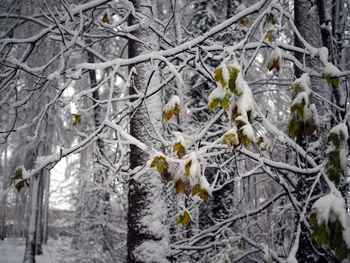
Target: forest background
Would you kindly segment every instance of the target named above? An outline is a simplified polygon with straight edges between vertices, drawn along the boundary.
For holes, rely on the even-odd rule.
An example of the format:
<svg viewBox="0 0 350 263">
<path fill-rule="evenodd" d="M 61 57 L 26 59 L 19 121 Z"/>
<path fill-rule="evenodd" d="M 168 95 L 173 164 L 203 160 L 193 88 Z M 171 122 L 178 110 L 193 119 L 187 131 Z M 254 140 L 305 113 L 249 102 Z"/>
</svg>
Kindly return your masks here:
<svg viewBox="0 0 350 263">
<path fill-rule="evenodd" d="M 53 0 L 37 1 L 3 0 L 0 4 L 0 187 L 0 245 L 12 238 L 25 238 L 24 263 L 35 262 L 36 256 L 43 254 L 43 244 L 60 239 L 55 262 L 331 262 L 349 261 L 350 249 L 350 169 L 349 160 L 350 2 L 338 0 L 270 0 L 250 1 L 158 0 L 93 0 L 85 1 Z M 60 190 L 63 202 L 69 205 L 70 210 L 59 210 L 49 207 L 57 187 L 51 180 L 56 164 L 66 162 L 64 174 L 65 188 Z"/>
</svg>

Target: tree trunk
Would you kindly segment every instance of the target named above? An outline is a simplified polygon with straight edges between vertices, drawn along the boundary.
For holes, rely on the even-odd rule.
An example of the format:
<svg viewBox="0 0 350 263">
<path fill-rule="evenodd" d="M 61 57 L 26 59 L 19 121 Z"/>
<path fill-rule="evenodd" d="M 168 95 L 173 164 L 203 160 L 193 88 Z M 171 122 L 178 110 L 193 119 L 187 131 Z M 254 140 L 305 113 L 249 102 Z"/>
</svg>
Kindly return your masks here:
<svg viewBox="0 0 350 263">
<path fill-rule="evenodd" d="M 4 240 L 6 235 L 5 215 L 6 209 L 6 205 L 7 195 L 3 195 L 1 200 L 0 211 L 0 240 Z M 4 162 L 2 166 L 2 178 L 3 176 L 2 185 L 2 189 L 4 193 L 8 185 L 8 180 L 9 174 L 8 176 L 7 162 L 8 164 L 7 155 L 7 143 L 5 144 L 4 155 Z"/>
<path fill-rule="evenodd" d="M 44 199 L 43 210 L 44 208 L 43 215 L 43 231 L 42 238 L 43 244 L 47 244 L 48 238 L 48 223 L 49 209 L 49 205 L 50 187 L 50 172 L 48 169 L 46 172 L 45 170 L 44 182 L 45 180 L 44 186 L 45 190 L 44 191 Z"/>
<path fill-rule="evenodd" d="M 38 204 L 39 194 L 40 174 L 36 174 L 31 178 L 30 187 L 31 187 L 30 194 L 30 198 L 28 204 L 28 211 L 29 215 L 28 228 L 26 238 L 26 244 L 24 256 L 23 263 L 35 263 L 36 233 L 37 223 L 38 217 L 37 219 Z"/>
<path fill-rule="evenodd" d="M 38 195 L 37 206 L 37 215 L 36 226 L 36 230 L 35 239 L 36 237 L 35 244 L 35 255 L 41 255 L 43 254 L 42 249 L 42 231 L 43 227 L 42 223 L 43 209 L 43 196 L 44 186 L 43 184 L 44 178 L 43 178 L 45 170 L 42 170 L 39 177 L 39 187 L 38 191 L 39 191 Z"/>
<path fill-rule="evenodd" d="M 167 258 L 168 254 L 168 228 L 163 223 L 167 216 L 167 211 L 165 202 L 162 198 L 162 194 L 163 188 L 160 176 L 156 171 L 152 170 L 145 174 L 137 181 L 132 179 L 129 183 L 127 226 L 128 230 L 127 237 L 127 262 L 168 262 Z M 151 97 L 146 109 L 145 102 L 137 109 L 130 122 L 130 131 L 131 135 L 145 143 L 156 148 L 160 147 L 154 138 L 154 128 L 151 122 L 160 128 L 161 121 L 160 98 L 157 94 Z M 156 69 L 149 63 L 143 63 L 135 66 L 137 73 L 133 77 L 132 87 L 130 87 L 130 93 L 135 94 L 137 89 L 139 94 L 143 94 L 147 88 L 148 80 L 151 76 L 150 87 L 159 84 L 159 75 Z M 130 157 L 131 169 L 145 165 L 149 159 L 149 155 L 134 145 L 131 145 Z M 141 28 L 135 32 L 134 36 L 139 39 L 145 42 L 155 50 L 159 50 L 159 43 L 157 37 L 152 33 L 150 29 Z M 156 7 L 145 0 L 132 0 L 137 13 L 152 17 L 152 13 L 157 14 Z M 129 40 L 129 57 L 131 58 L 149 52 L 143 43 L 133 40 Z M 132 25 L 138 22 L 134 17 L 130 17 L 129 24 Z M 151 72 L 153 68 L 155 71 L 152 77 Z M 149 5 L 153 7 L 151 13 Z"/>
<path fill-rule="evenodd" d="M 295 24 L 301 35 L 311 46 L 318 48 L 323 47 L 322 43 L 321 32 L 317 16 L 309 18 L 308 13 L 311 7 L 310 1 L 306 0 L 294 0 L 294 18 Z M 327 256 L 327 253 L 320 253 L 314 250 L 318 247 L 313 245 L 308 228 L 302 223 L 298 251 L 296 257 L 299 263 L 305 262 L 333 262 L 331 257 Z M 316 93 L 329 101 L 331 100 L 332 93 L 327 84 L 323 79 L 312 77 L 310 77 L 311 83 L 311 89 Z M 297 188 L 297 200 L 302 203 L 306 200 L 312 182 L 307 182 L 304 175 L 297 175 L 298 179 Z M 301 63 L 305 62 L 305 66 L 312 68 L 317 68 L 322 66 L 317 58 L 310 58 L 310 56 L 305 57 L 301 54 L 297 53 L 296 56 Z M 328 104 L 317 99 L 311 98 L 311 102 L 315 104 L 320 117 L 325 116 L 331 110 Z M 308 147 L 308 137 L 299 134 L 297 137 L 297 143 L 305 149 Z M 321 120 L 321 133 L 327 132 L 330 128 L 329 123 Z M 304 47 L 297 37 L 295 37 L 295 45 L 304 48 Z M 300 77 L 302 72 L 295 66 L 295 76 Z M 324 136 L 324 141 L 323 145 L 327 145 L 325 141 L 326 136 Z M 325 152 L 324 149 L 320 149 L 320 153 Z M 300 157 L 301 161 L 303 158 L 301 155 Z"/>
</svg>

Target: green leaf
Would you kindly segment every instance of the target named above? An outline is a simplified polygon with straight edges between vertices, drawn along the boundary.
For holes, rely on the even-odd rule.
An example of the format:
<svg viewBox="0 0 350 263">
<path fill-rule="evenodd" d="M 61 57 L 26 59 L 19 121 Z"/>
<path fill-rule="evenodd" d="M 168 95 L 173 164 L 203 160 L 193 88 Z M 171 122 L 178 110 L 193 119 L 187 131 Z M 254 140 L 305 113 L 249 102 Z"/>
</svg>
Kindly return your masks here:
<svg viewBox="0 0 350 263">
<path fill-rule="evenodd" d="M 27 180 L 25 179 L 23 180 L 22 168 L 18 168 L 14 173 L 14 174 L 10 181 L 10 187 L 13 183 L 15 186 L 18 191 L 19 192 L 26 184 L 29 188 L 29 184 Z M 22 180 L 16 184 L 15 183 L 19 180 Z"/>
<path fill-rule="evenodd" d="M 316 213 L 312 213 L 310 217 L 310 224 L 313 225 L 317 224 L 317 220 Z"/>
<path fill-rule="evenodd" d="M 81 124 L 81 115 L 79 114 L 72 114 L 75 118 L 72 125 L 74 126 L 78 123 L 79 124 Z"/>
<path fill-rule="evenodd" d="M 291 113 L 296 113 L 299 118 L 299 119 L 304 120 L 304 108 L 306 105 L 306 103 L 305 98 L 302 98 L 302 102 L 299 104 L 294 104 L 291 108 Z"/>
<path fill-rule="evenodd" d="M 299 93 L 303 91 L 303 90 L 300 86 L 299 84 L 294 84 L 290 87 L 293 89 L 292 99 L 294 99 L 297 95 Z"/>
<path fill-rule="evenodd" d="M 177 225 L 183 222 L 184 216 L 185 215 L 179 215 L 177 219 L 176 225 Z"/>
<path fill-rule="evenodd" d="M 270 14 L 267 20 L 267 22 L 273 24 L 274 26 L 277 22 L 276 17 L 275 19 L 274 15 L 271 14 L 271 16 Z"/>
<path fill-rule="evenodd" d="M 208 107 L 209 107 L 209 111 L 210 111 L 217 108 L 220 102 L 220 100 L 216 98 L 217 99 L 215 99 L 210 103 Z"/>
<path fill-rule="evenodd" d="M 338 150 L 341 144 L 341 139 L 337 133 L 333 133 L 333 132 L 329 134 L 328 139 L 328 143 L 331 142 L 332 142 L 333 146 L 334 145 Z"/>
<path fill-rule="evenodd" d="M 324 224 L 322 225 L 315 225 L 311 226 L 311 228 L 313 231 L 311 238 L 315 239 L 318 246 L 320 247 L 326 244 L 327 237 L 327 233 L 325 225 Z"/>
<path fill-rule="evenodd" d="M 340 83 L 340 78 L 336 77 L 332 77 L 331 74 L 323 74 L 322 77 L 326 80 L 328 85 L 331 86 L 333 85 L 338 88 Z"/>
<path fill-rule="evenodd" d="M 228 94 L 226 94 L 224 98 L 221 100 L 220 99 L 220 104 L 223 109 L 226 110 L 228 108 L 230 101 L 230 95 Z"/>
<path fill-rule="evenodd" d="M 287 133 L 291 138 L 295 139 L 295 138 L 298 134 L 300 129 L 300 125 L 298 121 L 293 117 L 288 123 L 287 128 Z"/>
<path fill-rule="evenodd" d="M 228 67 L 230 73 L 229 86 L 230 91 L 238 96 L 239 96 L 243 93 L 241 91 L 237 90 L 236 81 L 238 74 L 241 71 L 236 68 L 232 67 Z"/>
<path fill-rule="evenodd" d="M 339 246 L 335 248 L 335 254 L 337 258 L 341 261 L 347 258 L 348 254 L 349 254 L 349 250 L 348 250 L 344 241 L 339 245 Z"/>
<path fill-rule="evenodd" d="M 334 150 L 327 153 L 328 157 L 328 161 L 329 165 L 336 169 L 340 169 L 343 170 L 341 166 L 340 153 L 340 151 L 338 150 Z"/>
<path fill-rule="evenodd" d="M 246 243 L 245 239 L 241 239 L 241 240 L 237 245 L 238 248 L 240 249 L 244 249 L 246 247 Z"/>
<path fill-rule="evenodd" d="M 326 172 L 328 176 L 329 179 L 338 187 L 340 183 L 341 176 L 340 176 L 339 172 L 343 171 L 342 170 L 338 170 L 334 168 L 329 168 Z"/>
</svg>

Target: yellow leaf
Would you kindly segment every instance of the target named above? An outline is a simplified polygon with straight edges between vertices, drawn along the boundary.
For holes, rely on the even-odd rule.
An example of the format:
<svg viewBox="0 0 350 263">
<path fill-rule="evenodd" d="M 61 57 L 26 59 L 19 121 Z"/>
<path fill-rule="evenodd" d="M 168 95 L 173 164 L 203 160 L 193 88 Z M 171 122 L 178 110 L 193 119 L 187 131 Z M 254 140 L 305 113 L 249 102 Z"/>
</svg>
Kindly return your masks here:
<svg viewBox="0 0 350 263">
<path fill-rule="evenodd" d="M 231 134 L 225 134 L 223 140 L 222 139 L 222 144 L 226 144 L 228 147 L 230 151 L 232 146 L 233 145 L 238 145 L 239 143 L 237 137 L 238 136 L 234 133 L 229 133 Z"/>
<path fill-rule="evenodd" d="M 199 193 L 200 193 L 200 186 L 201 185 L 197 184 L 193 187 L 192 196 L 194 196 Z"/>
<path fill-rule="evenodd" d="M 78 123 L 79 124 L 81 124 L 81 115 L 79 114 L 72 114 L 75 118 L 72 125 L 74 126 Z"/>
<path fill-rule="evenodd" d="M 228 94 L 226 94 L 224 98 L 221 100 L 220 99 L 220 104 L 223 109 L 226 110 L 228 108 L 230 101 L 230 97 L 232 97 Z"/>
<path fill-rule="evenodd" d="M 227 83 L 224 81 L 222 73 L 222 68 L 219 68 L 215 70 L 214 73 L 215 77 L 214 75 L 214 81 L 216 82 L 220 82 L 223 88 L 225 87 Z"/>
<path fill-rule="evenodd" d="M 183 189 L 184 188 L 184 184 L 181 179 L 179 179 L 175 182 L 174 186 L 175 190 L 175 195 L 179 194 Z"/>
<path fill-rule="evenodd" d="M 156 167 L 159 173 L 162 174 L 162 173 L 164 169 L 168 169 L 168 163 L 166 161 L 165 157 L 161 156 L 155 156 L 150 166 L 151 167 Z"/>
<path fill-rule="evenodd" d="M 177 152 L 177 155 L 180 159 L 185 155 L 186 151 L 184 146 L 179 142 L 177 143 L 175 143 L 174 148 L 174 152 Z"/>
<path fill-rule="evenodd" d="M 273 59 L 269 61 L 268 62 L 266 66 L 269 70 L 270 71 L 274 68 L 276 68 L 278 72 L 280 69 L 280 65 L 279 58 L 275 59 Z"/>
<path fill-rule="evenodd" d="M 178 117 L 179 117 L 180 109 L 177 103 L 175 103 L 175 108 L 168 111 L 163 111 L 164 118 L 167 123 L 171 118 L 172 118 L 174 114 Z"/>
<path fill-rule="evenodd" d="M 201 189 L 200 192 L 200 198 L 205 201 L 207 201 L 209 199 L 210 195 L 205 189 Z"/>
<path fill-rule="evenodd" d="M 188 226 L 190 221 L 191 221 L 190 217 L 187 211 L 184 212 L 184 217 L 182 221 L 182 223 L 186 228 Z"/>
<path fill-rule="evenodd" d="M 236 117 L 235 122 L 236 126 L 239 128 L 247 124 L 245 121 L 240 118 L 241 119 L 237 119 Z"/>
<path fill-rule="evenodd" d="M 186 164 L 185 168 L 186 174 L 186 176 L 189 176 L 190 172 L 191 164 L 192 164 L 192 160 L 191 160 Z"/>
<path fill-rule="evenodd" d="M 242 143 L 247 149 L 248 147 L 251 142 L 251 141 L 240 129 L 238 132 L 238 136 L 240 140 L 241 144 Z"/>
<path fill-rule="evenodd" d="M 264 38 L 264 39 L 268 39 L 268 40 L 271 44 L 273 41 L 273 34 L 271 30 L 267 31 L 267 32 Z"/>
<path fill-rule="evenodd" d="M 108 15 L 106 12 L 103 16 L 102 21 L 104 23 L 108 23 L 109 25 L 110 21 L 108 17 Z"/>
<path fill-rule="evenodd" d="M 247 26 L 248 22 L 249 24 L 250 19 L 247 17 L 245 17 L 241 19 L 240 20 L 239 22 L 244 26 Z"/>
</svg>

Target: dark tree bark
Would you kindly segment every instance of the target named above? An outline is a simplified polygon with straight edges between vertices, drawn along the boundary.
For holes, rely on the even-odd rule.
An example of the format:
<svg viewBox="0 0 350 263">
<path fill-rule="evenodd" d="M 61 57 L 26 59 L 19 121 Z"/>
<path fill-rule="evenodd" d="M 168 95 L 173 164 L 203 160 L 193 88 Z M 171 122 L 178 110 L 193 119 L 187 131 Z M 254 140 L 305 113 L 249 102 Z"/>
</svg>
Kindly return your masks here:
<svg viewBox="0 0 350 263">
<path fill-rule="evenodd" d="M 313 15 L 316 17 L 308 17 L 308 13 L 311 7 L 310 1 L 306 0 L 294 0 L 294 22 L 302 37 L 312 46 L 316 48 L 319 48 L 323 46 L 322 40 L 323 38 L 327 39 L 319 26 L 318 15 Z M 316 251 L 317 247 L 311 239 L 309 229 L 302 223 L 301 228 L 301 232 L 298 251 L 296 257 L 299 263 L 308 262 L 338 262 L 327 250 L 319 249 L 321 252 Z M 318 94 L 330 101 L 332 96 L 332 92 L 329 88 L 324 80 L 320 78 L 310 77 L 311 83 L 311 89 Z M 306 200 L 312 182 L 307 182 L 304 175 L 297 175 L 298 179 L 297 188 L 297 200 L 302 202 Z M 318 68 L 322 66 L 319 59 L 317 57 L 313 58 L 298 53 L 295 54 L 299 61 L 304 62 L 306 67 L 313 68 Z M 327 104 L 322 101 L 311 98 L 311 100 L 316 106 L 319 116 L 324 116 L 331 110 L 328 103 Z M 308 138 L 302 134 L 297 135 L 297 143 L 305 149 L 307 149 L 309 141 L 316 138 Z M 321 134 L 323 134 L 324 145 L 326 145 L 326 136 L 325 136 L 330 128 L 328 122 L 321 122 Z M 295 45 L 304 48 L 304 47 L 300 40 L 295 35 Z M 295 73 L 296 77 L 300 77 L 302 72 L 295 66 Z M 303 156 L 300 156 L 300 160 L 302 160 Z M 317 2 L 320 4 L 322 0 Z M 317 192 L 317 188 L 313 193 Z"/>
</svg>

